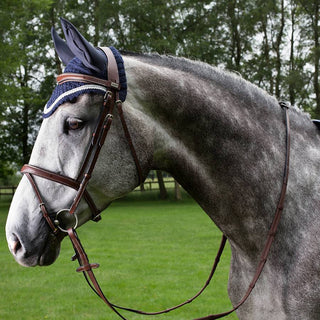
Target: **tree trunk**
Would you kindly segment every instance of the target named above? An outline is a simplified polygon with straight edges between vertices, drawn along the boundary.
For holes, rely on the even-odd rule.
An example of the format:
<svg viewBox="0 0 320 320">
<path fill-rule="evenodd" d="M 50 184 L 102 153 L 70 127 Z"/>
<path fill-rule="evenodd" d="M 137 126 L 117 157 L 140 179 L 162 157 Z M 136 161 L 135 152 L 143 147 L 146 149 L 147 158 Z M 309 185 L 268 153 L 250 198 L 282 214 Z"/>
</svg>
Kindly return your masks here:
<svg viewBox="0 0 320 320">
<path fill-rule="evenodd" d="M 294 70 L 295 72 L 295 58 L 294 51 L 295 37 L 294 39 L 295 31 L 295 25 L 296 7 L 295 5 L 292 1 L 291 7 L 292 5 L 291 12 L 291 28 L 290 47 L 290 72 L 291 78 L 293 75 Z M 295 98 L 296 100 L 295 93 L 295 87 L 293 83 L 292 79 L 290 79 L 289 84 L 289 98 L 291 105 L 295 105 Z"/>
<path fill-rule="evenodd" d="M 168 194 L 166 190 L 163 178 L 162 172 L 158 170 L 156 170 L 157 177 L 159 185 L 160 193 L 160 199 L 163 200 L 167 199 L 168 198 Z"/>
<path fill-rule="evenodd" d="M 263 40 L 263 50 L 264 64 L 266 65 L 267 73 L 267 79 L 269 82 L 269 90 L 268 90 L 271 95 L 273 95 L 274 89 L 273 79 L 272 75 L 270 59 L 270 48 L 268 34 L 267 25 L 268 27 L 268 19 L 266 16 L 265 20 L 262 20 L 262 25 L 264 37 Z"/>
<path fill-rule="evenodd" d="M 279 32 L 277 36 L 275 47 L 276 55 L 277 56 L 276 61 L 276 73 L 277 71 L 276 78 L 275 96 L 279 99 L 281 98 L 281 71 L 282 67 L 281 52 L 281 45 L 283 41 L 283 36 L 285 24 L 285 15 L 284 4 L 284 0 L 281 0 L 281 11 L 280 9 L 281 15 L 281 20 Z"/>
<path fill-rule="evenodd" d="M 228 68 L 240 72 L 240 64 L 242 56 L 241 39 L 241 37 L 239 31 L 239 21 L 237 15 L 237 1 L 233 0 L 235 1 L 229 1 L 227 11 L 228 9 L 228 16 L 230 20 L 230 24 L 231 44 L 230 49 L 231 53 L 231 57 Z"/>
<path fill-rule="evenodd" d="M 99 2 L 101 1 L 95 0 L 93 2 L 93 9 L 94 13 L 93 16 L 94 18 L 93 23 L 95 30 L 95 32 L 93 40 L 93 44 L 96 48 L 98 46 L 100 33 L 100 29 L 99 12 L 100 8 L 99 7 Z"/>
<path fill-rule="evenodd" d="M 55 27 L 56 17 L 55 11 L 55 7 L 56 3 L 54 1 L 51 6 L 49 11 L 50 21 L 51 27 Z M 61 63 L 58 55 L 56 51 L 57 50 L 54 50 L 55 60 L 55 64 L 57 72 L 57 74 L 61 74 L 62 72 Z"/>
<path fill-rule="evenodd" d="M 28 100 L 24 95 L 24 91 L 27 86 L 28 73 L 27 66 L 21 66 L 20 69 L 20 86 L 22 90 L 23 94 L 22 99 L 23 100 L 22 105 L 22 120 L 21 131 L 22 153 L 22 163 L 28 163 L 29 159 L 29 148 L 28 144 L 29 126 L 29 114 L 30 106 Z"/>
<path fill-rule="evenodd" d="M 182 200 L 181 189 L 179 183 L 175 180 L 174 179 L 175 189 L 175 199 L 179 201 Z"/>
<path fill-rule="evenodd" d="M 29 153 L 28 139 L 29 125 L 29 105 L 25 100 L 23 104 L 23 109 L 22 111 L 23 115 L 22 132 L 21 136 L 22 140 L 22 162 L 24 163 L 28 163 L 29 161 L 30 154 Z"/>
<path fill-rule="evenodd" d="M 317 117 L 320 117 L 320 96 L 319 75 L 319 64 L 320 54 L 319 33 L 319 13 L 320 5 L 318 0 L 314 0 L 314 21 L 313 25 L 314 31 L 314 69 L 315 67 L 314 74 L 314 90 L 316 98 L 316 112 Z"/>
<path fill-rule="evenodd" d="M 140 187 L 140 191 L 144 192 L 145 190 L 144 183 L 141 183 Z"/>
</svg>

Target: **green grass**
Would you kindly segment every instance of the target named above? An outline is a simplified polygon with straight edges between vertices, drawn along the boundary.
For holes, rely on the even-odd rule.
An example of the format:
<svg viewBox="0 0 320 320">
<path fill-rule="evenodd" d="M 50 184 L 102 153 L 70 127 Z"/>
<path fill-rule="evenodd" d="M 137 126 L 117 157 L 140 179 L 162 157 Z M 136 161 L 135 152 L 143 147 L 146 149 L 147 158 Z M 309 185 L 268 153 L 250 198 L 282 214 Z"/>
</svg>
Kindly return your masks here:
<svg viewBox="0 0 320 320">
<path fill-rule="evenodd" d="M 105 293 L 114 303 L 147 311 L 156 311 L 180 303 L 193 295 L 202 287 L 209 273 L 220 242 L 220 233 L 199 206 L 184 194 L 184 201 L 178 202 L 173 200 L 159 201 L 155 193 L 146 192 L 142 194 L 137 192 L 112 204 L 104 214 L 102 221 L 96 224 L 91 222 L 80 228 L 78 233 L 91 261 L 100 263 L 100 267 L 95 273 Z M 69 239 L 63 241 L 60 257 L 52 266 L 47 267 L 25 268 L 18 265 L 7 250 L 4 228 L 9 202 L 2 198 L 0 202 L 0 261 L 1 265 L 0 304 L 0 319 L 15 320 L 61 319 L 112 320 L 117 318 L 88 287 L 81 274 L 74 272 L 77 266 L 76 262 L 69 262 L 73 252 Z M 228 246 L 211 284 L 197 300 L 181 309 L 165 315 L 155 316 L 141 316 L 124 312 L 123 314 L 129 319 L 189 320 L 230 309 L 231 305 L 227 296 L 227 286 L 230 256 L 230 250 Z M 225 319 L 238 319 L 234 314 Z"/>
</svg>

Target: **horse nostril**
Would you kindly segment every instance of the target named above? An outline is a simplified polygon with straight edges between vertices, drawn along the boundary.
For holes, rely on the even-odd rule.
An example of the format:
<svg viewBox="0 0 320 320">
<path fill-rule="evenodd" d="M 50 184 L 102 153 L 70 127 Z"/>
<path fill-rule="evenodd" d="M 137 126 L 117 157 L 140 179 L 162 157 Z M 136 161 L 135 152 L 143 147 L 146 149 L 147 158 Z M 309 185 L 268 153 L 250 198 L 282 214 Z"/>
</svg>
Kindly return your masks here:
<svg viewBox="0 0 320 320">
<path fill-rule="evenodd" d="M 22 247 L 21 243 L 18 238 L 15 234 L 13 234 L 9 244 L 10 249 L 15 256 L 17 253 Z"/>
</svg>

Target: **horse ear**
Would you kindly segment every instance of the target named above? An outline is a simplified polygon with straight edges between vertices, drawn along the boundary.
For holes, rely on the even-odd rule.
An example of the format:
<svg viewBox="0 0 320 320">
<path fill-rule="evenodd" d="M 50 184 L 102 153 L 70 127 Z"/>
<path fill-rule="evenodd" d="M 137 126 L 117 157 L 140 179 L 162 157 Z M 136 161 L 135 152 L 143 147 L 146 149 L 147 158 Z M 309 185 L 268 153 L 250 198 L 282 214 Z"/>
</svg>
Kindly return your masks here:
<svg viewBox="0 0 320 320">
<path fill-rule="evenodd" d="M 66 65 L 68 64 L 70 60 L 74 58 L 74 55 L 69 48 L 65 41 L 61 39 L 59 35 L 57 34 L 56 30 L 52 27 L 51 31 L 51 35 L 54 43 L 55 49 L 58 55 L 64 64 Z"/>
<path fill-rule="evenodd" d="M 60 18 L 62 26 L 69 49 L 73 52 L 73 54 L 81 60 L 84 65 L 90 69 L 94 70 L 98 72 L 104 70 L 107 64 L 107 60 L 105 54 L 99 49 L 94 48 L 80 33 L 70 22 L 62 18 Z"/>
</svg>

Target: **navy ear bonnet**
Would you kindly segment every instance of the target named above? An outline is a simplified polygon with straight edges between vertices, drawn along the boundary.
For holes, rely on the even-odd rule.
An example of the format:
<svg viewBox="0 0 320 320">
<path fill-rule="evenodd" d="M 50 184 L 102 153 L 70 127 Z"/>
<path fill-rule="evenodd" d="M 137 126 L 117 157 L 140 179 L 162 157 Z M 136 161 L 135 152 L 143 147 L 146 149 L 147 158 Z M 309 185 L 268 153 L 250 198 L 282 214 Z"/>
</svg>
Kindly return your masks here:
<svg viewBox="0 0 320 320">
<path fill-rule="evenodd" d="M 57 108 L 62 104 L 75 98 L 82 94 L 92 92 L 104 94 L 107 90 L 106 88 L 100 85 L 81 83 L 83 82 L 76 82 L 70 81 L 57 85 L 53 92 L 51 97 L 47 103 L 44 109 L 43 114 L 43 118 L 47 118 L 52 115 Z M 98 72 L 85 66 L 82 62 L 78 57 L 74 57 L 67 65 L 63 73 L 75 73 L 88 75 L 107 80 L 107 56 L 106 59 L 105 69 Z M 110 47 L 111 50 L 116 60 L 118 68 L 119 78 L 121 88 L 119 92 L 119 98 L 121 101 L 125 101 L 127 93 L 127 84 L 125 71 L 124 64 L 123 60 L 120 54 L 114 47 Z"/>
</svg>

